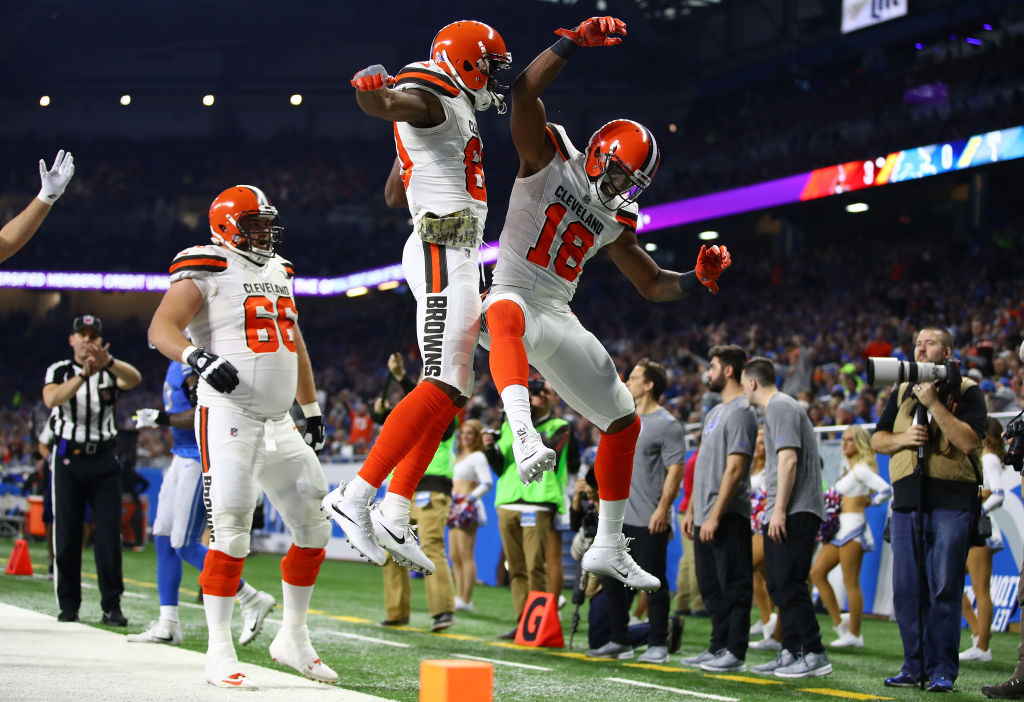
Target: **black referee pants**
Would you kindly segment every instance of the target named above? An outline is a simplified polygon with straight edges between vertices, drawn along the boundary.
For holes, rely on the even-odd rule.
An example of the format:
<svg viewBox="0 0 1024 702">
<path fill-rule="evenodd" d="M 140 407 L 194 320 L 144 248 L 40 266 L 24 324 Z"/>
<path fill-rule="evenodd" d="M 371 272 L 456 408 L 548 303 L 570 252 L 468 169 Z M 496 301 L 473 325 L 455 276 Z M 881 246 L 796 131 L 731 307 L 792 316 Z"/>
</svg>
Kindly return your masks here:
<svg viewBox="0 0 1024 702">
<path fill-rule="evenodd" d="M 120 529 L 122 512 L 120 468 L 112 449 L 93 454 L 76 453 L 62 441 L 58 441 L 52 464 L 55 568 L 55 589 L 58 606 L 62 612 L 77 613 L 81 603 L 81 574 L 83 543 L 83 522 L 86 504 L 90 505 L 94 526 L 94 551 L 102 608 L 105 613 L 119 606 L 123 587 Z"/>
<path fill-rule="evenodd" d="M 699 539 L 699 528 L 695 526 L 692 546 L 694 550 L 695 570 L 699 590 L 711 619 L 712 629 L 708 650 L 716 652 L 725 647 L 740 660 L 744 660 L 748 647 L 753 587 L 752 580 L 752 544 L 749 517 L 728 513 L 721 518 L 714 539 L 706 544 Z"/>
</svg>

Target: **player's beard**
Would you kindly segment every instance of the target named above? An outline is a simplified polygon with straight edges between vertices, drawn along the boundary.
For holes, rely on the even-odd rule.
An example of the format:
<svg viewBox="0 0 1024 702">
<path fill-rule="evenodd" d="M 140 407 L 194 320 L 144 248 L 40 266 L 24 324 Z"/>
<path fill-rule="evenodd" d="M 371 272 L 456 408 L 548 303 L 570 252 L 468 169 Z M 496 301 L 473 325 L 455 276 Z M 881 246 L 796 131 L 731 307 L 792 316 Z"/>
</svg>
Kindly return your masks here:
<svg viewBox="0 0 1024 702">
<path fill-rule="evenodd" d="M 720 393 L 724 389 L 725 385 L 725 377 L 720 375 L 717 379 L 709 379 L 708 387 L 711 391 Z"/>
</svg>

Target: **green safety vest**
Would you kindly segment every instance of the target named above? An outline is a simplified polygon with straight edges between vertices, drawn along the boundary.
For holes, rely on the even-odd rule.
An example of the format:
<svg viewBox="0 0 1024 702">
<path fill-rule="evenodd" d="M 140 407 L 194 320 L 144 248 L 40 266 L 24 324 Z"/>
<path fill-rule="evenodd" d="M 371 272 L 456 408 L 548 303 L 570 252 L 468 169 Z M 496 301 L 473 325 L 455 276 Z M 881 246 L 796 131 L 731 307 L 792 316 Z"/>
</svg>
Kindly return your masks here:
<svg viewBox="0 0 1024 702">
<path fill-rule="evenodd" d="M 558 513 L 565 513 L 566 509 L 564 497 L 567 483 L 568 450 L 571 443 L 567 441 L 559 455 L 555 470 L 545 472 L 541 480 L 527 485 L 522 484 L 515 463 L 512 447 L 512 429 L 507 421 L 503 423 L 497 445 L 504 459 L 504 470 L 497 482 L 495 489 L 495 505 L 518 503 L 550 503 L 556 505 Z M 566 420 L 559 418 L 550 418 L 535 427 L 544 439 L 548 439 L 561 429 L 570 425 Z"/>
</svg>

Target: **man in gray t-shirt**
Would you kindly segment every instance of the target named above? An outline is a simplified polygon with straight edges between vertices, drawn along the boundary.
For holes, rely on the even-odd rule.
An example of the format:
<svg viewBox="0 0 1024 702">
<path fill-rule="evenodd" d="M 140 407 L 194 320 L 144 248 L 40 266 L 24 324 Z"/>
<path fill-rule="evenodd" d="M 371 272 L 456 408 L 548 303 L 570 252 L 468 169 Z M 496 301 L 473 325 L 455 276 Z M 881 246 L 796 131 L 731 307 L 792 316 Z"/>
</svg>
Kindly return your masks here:
<svg viewBox="0 0 1024 702">
<path fill-rule="evenodd" d="M 746 670 L 745 655 L 748 646 L 752 595 L 752 567 L 749 490 L 749 466 L 757 435 L 756 416 L 743 393 L 739 378 L 747 357 L 743 349 L 733 344 L 711 348 L 708 381 L 710 390 L 721 393 L 721 403 L 713 408 L 704 420 L 701 443 L 694 470 L 691 497 L 683 523 L 684 536 L 692 540 L 692 545 L 684 542 L 684 548 L 693 548 L 698 587 L 711 619 L 712 628 L 709 648 L 702 653 L 682 660 L 683 664 L 697 666 L 710 672 L 742 672 Z"/>
<path fill-rule="evenodd" d="M 771 673 L 784 678 L 816 677 L 832 673 L 832 666 L 821 642 L 820 632 L 806 584 L 815 548 L 815 538 L 825 514 L 817 443 L 810 420 L 795 399 L 777 391 L 775 369 L 771 361 L 765 358 L 754 358 L 745 365 L 742 374 L 743 391 L 750 403 L 763 410 L 766 454 L 766 523 L 764 544 L 766 579 L 769 594 L 779 608 L 783 648 L 774 662 L 752 668 L 754 672 Z"/>
</svg>

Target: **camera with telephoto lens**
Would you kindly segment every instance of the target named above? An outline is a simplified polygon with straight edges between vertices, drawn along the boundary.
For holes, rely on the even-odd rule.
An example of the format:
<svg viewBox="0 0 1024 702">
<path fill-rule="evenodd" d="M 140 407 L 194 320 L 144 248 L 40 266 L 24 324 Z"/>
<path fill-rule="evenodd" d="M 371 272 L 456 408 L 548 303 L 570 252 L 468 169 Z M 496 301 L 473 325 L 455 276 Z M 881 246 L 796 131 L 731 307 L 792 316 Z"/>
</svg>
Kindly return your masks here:
<svg viewBox="0 0 1024 702">
<path fill-rule="evenodd" d="M 1007 424 L 1003 435 L 1005 440 L 1009 442 L 1004 460 L 1004 464 L 1012 466 L 1016 471 L 1020 472 L 1024 463 L 1024 418 L 1022 420 L 1023 410 Z"/>
<path fill-rule="evenodd" d="M 913 384 L 929 382 L 937 382 L 939 395 L 959 394 L 962 377 L 958 361 L 951 358 L 946 360 L 944 364 L 925 362 L 901 361 L 894 358 L 868 357 L 867 381 L 870 386 L 894 384 L 908 382 Z"/>
</svg>

